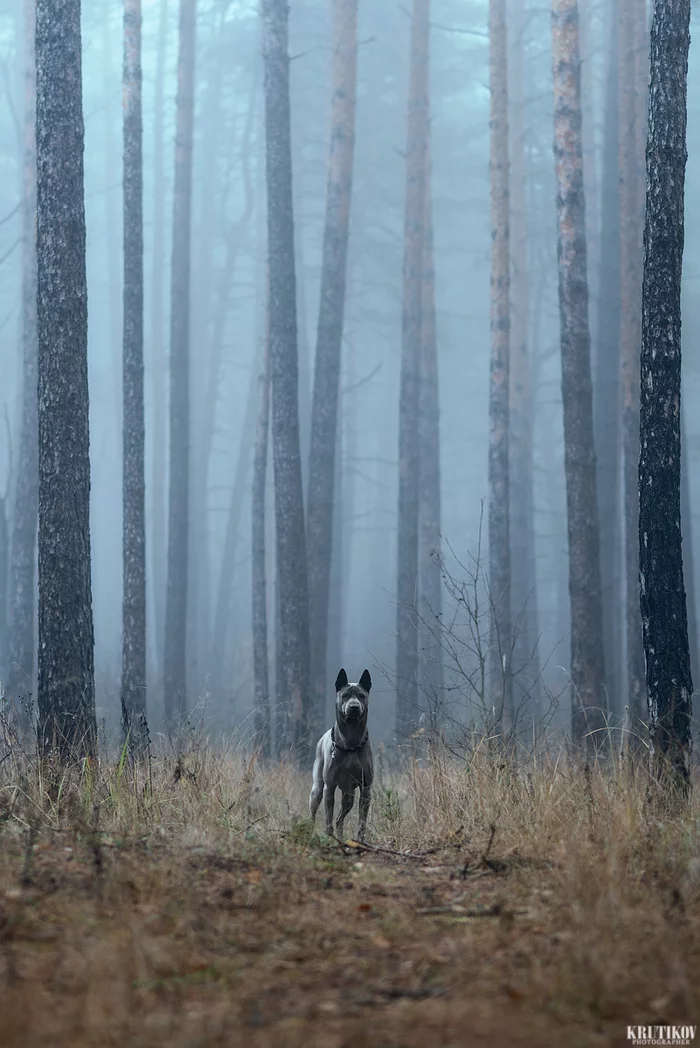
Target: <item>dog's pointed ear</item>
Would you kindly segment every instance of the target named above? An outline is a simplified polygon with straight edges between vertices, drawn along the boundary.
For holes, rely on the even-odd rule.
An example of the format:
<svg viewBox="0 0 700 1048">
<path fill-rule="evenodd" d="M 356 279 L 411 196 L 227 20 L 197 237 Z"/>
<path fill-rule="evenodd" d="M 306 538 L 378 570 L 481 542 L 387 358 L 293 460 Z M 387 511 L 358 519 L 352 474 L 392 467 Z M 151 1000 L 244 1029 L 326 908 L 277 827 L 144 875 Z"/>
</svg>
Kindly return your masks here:
<svg viewBox="0 0 700 1048">
<path fill-rule="evenodd" d="M 362 689 L 368 693 L 370 692 L 372 685 L 371 675 L 367 669 L 365 669 L 360 679 L 359 684 Z"/>
<path fill-rule="evenodd" d="M 336 693 L 340 692 L 343 688 L 347 687 L 348 683 L 348 678 L 345 669 L 341 668 L 338 675 L 335 683 L 335 687 Z"/>
</svg>

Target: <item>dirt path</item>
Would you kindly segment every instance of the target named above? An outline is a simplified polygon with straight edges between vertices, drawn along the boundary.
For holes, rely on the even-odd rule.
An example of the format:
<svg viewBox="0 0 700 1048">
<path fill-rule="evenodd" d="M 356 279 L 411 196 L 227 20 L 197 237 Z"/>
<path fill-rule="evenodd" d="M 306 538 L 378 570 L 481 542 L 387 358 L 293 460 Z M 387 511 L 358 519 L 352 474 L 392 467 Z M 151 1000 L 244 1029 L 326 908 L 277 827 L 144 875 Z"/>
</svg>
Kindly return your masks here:
<svg viewBox="0 0 700 1048">
<path fill-rule="evenodd" d="M 626 1023 L 645 1020 L 630 1015 L 631 1000 L 577 983 L 571 916 L 557 868 L 509 856 L 509 861 L 475 869 L 479 858 L 455 847 L 417 861 L 380 854 L 344 854 L 334 846 L 247 843 L 241 852 L 217 853 L 202 847 L 176 849 L 163 838 L 130 843 L 55 833 L 28 848 L 20 837 L 6 842 L 0 862 L 0 985 L 2 989 L 1 1045 L 173 1046 L 243 1045 L 247 1048 L 414 1048 L 470 1045 L 577 1046 L 626 1044 Z"/>
</svg>

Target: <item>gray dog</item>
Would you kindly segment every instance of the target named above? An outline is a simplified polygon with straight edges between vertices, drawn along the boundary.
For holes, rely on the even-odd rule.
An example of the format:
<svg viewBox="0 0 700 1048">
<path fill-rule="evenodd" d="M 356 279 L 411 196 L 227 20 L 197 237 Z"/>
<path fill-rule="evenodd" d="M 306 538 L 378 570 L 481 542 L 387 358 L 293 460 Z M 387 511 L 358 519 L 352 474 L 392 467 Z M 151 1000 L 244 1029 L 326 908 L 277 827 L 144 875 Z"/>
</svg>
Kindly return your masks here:
<svg viewBox="0 0 700 1048">
<path fill-rule="evenodd" d="M 364 840 L 371 797 L 371 788 L 373 781 L 373 755 L 367 727 L 369 693 L 372 685 L 370 673 L 365 669 L 358 684 L 349 683 L 345 670 L 341 668 L 336 681 L 336 716 L 334 726 L 322 736 L 317 745 L 313 773 L 313 782 L 309 801 L 310 817 L 314 820 L 322 798 L 324 802 L 326 834 L 333 837 L 333 819 L 336 787 L 342 791 L 341 809 L 336 822 L 336 836 L 342 840 L 344 821 L 354 805 L 355 789 L 360 788 L 359 817 L 359 839 Z"/>
</svg>

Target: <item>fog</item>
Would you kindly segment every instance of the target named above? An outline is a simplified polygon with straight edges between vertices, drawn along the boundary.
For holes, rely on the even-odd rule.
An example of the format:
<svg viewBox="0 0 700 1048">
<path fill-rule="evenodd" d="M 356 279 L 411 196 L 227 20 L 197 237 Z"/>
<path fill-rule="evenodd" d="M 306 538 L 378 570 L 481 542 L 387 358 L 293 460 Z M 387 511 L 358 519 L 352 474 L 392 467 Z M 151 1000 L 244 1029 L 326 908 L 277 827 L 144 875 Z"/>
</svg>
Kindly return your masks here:
<svg viewBox="0 0 700 1048">
<path fill-rule="evenodd" d="M 210 729 L 248 733 L 253 705 L 250 500 L 255 396 L 265 330 L 266 228 L 263 73 L 258 5 L 240 0 L 198 0 L 191 284 L 191 541 L 188 643 L 189 697 Z M 355 681 L 366 666 L 373 672 L 373 732 L 388 741 L 394 726 L 399 399 L 406 132 L 410 14 L 393 0 L 360 0 L 357 122 L 340 405 L 342 545 L 331 598 L 341 608 L 341 633 L 329 650 L 328 696 L 341 663 Z M 431 143 L 439 368 L 443 549 L 447 574 L 460 580 L 475 556 L 487 567 L 490 324 L 489 93 L 488 4 L 433 0 L 431 43 Z M 83 0 L 83 40 L 92 495 L 91 505 L 92 568 L 98 722 L 110 725 L 119 718 L 122 614 L 122 86 L 122 7 L 116 0 Z M 529 337 L 534 385 L 534 504 L 539 651 L 544 685 L 561 703 L 553 723 L 565 726 L 569 715 L 569 599 L 558 304 L 550 11 L 545 5 L 526 0 L 524 24 L 509 24 L 510 41 L 523 60 L 528 264 L 530 291 Z M 177 0 L 143 0 L 146 468 L 149 719 L 158 724 L 162 701 L 167 520 L 169 306 L 177 39 Z M 307 469 L 330 128 L 331 6 L 318 0 L 293 0 L 290 15 L 292 133 L 298 306 L 302 467 Z M 0 9 L 0 220 L 0 403 L 8 424 L 0 423 L 0 492 L 12 500 L 12 470 L 17 458 L 21 396 L 21 216 L 16 209 L 21 188 L 22 4 L 5 2 Z M 700 50 L 690 49 L 684 289 L 684 408 L 695 542 L 700 520 L 700 214 Z M 612 2 L 580 1 L 592 352 L 595 360 L 601 275 L 601 191 Z M 223 671 L 211 664 L 211 641 L 222 584 L 228 615 Z M 274 627 L 274 519 L 268 498 L 269 622 Z M 230 514 L 239 514 L 232 572 L 223 552 Z M 700 593 L 700 557 L 694 556 L 695 591 Z M 693 30 L 700 34 L 700 13 L 693 7 Z M 164 60 L 163 81 L 158 83 L 159 50 Z M 235 487 L 240 460 L 245 484 Z"/>
</svg>

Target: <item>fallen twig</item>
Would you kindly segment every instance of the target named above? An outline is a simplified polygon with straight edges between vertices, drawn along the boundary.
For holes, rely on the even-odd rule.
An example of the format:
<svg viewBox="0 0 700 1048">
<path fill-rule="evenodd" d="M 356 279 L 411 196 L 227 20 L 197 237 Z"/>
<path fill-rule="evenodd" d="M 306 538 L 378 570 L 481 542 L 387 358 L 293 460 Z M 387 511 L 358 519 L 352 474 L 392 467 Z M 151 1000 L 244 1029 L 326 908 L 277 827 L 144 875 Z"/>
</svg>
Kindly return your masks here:
<svg viewBox="0 0 700 1048">
<path fill-rule="evenodd" d="M 461 844 L 460 837 L 465 827 L 461 826 L 454 831 L 450 838 L 433 847 L 416 852 L 401 851 L 384 846 L 352 840 L 344 842 L 338 841 L 345 854 L 351 854 L 360 851 L 366 851 L 389 855 L 402 858 L 415 860 L 430 856 L 444 849 Z"/>
</svg>

